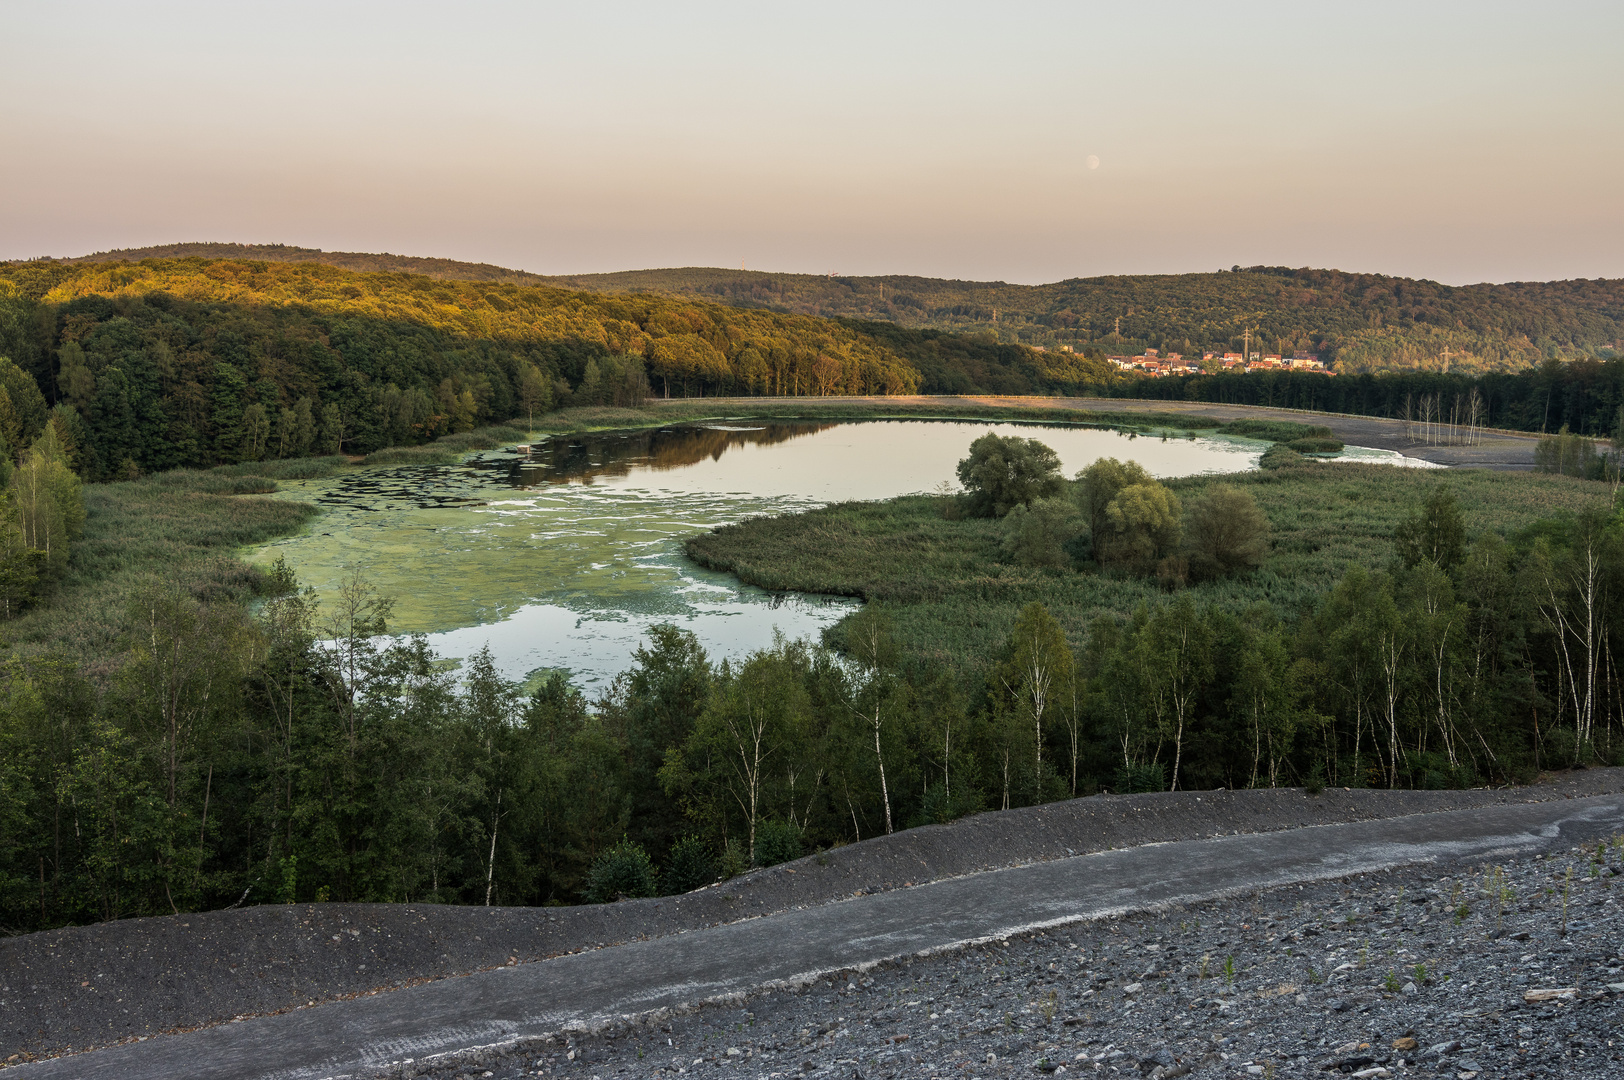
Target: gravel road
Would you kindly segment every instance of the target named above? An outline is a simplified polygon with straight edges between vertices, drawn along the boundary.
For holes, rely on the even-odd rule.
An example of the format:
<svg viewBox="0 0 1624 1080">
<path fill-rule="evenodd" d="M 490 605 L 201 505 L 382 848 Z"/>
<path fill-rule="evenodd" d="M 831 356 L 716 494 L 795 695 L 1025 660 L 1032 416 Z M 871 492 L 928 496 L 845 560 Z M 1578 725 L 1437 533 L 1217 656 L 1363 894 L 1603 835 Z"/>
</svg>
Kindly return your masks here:
<svg viewBox="0 0 1624 1080">
<path fill-rule="evenodd" d="M 419 1070 L 425 1059 L 493 1042 L 531 1051 L 552 1033 L 636 1013 L 667 1014 L 699 1000 L 736 996 L 774 985 L 803 988 L 760 1001 L 781 1000 L 782 1022 L 802 1030 L 801 1013 L 813 1008 L 803 987 L 833 986 L 822 974 L 942 951 L 951 955 L 924 963 L 963 967 L 977 953 L 965 944 L 1045 930 L 1027 946 L 1048 947 L 1065 924 L 1073 940 L 1113 932 L 1100 919 L 1129 912 L 1157 911 L 1167 943 L 1190 949 L 1166 931 L 1167 912 L 1223 896 L 1326 888 L 1314 882 L 1421 861 L 1437 865 L 1496 860 L 1624 832 L 1624 800 L 1612 796 L 1489 808 L 1103 852 L 794 910 L 782 914 L 424 986 L 21 1067 L 21 1076 L 210 1077 L 376 1075 L 383 1062 L 402 1063 L 383 1075 Z M 908 1053 L 938 1049 L 929 1040 L 994 1040 L 1005 1049 L 986 1050 L 1006 1063 L 1028 1050 L 1053 1056 L 1053 1047 L 1028 1047 L 1034 1024 L 1012 1010 L 987 1032 L 967 997 L 945 1026 L 941 1010 Z M 782 1031 L 772 1043 L 688 1058 L 695 1033 L 715 1032 L 716 1014 L 671 1018 L 664 1068 L 737 1070 L 728 1060 L 786 1052 Z M 1075 1003 L 1112 989 L 1101 938 L 1082 965 L 1058 966 L 1064 991 L 1044 1000 L 1081 1028 L 1112 1016 L 1076 1015 Z M 858 1036 L 847 1033 L 796 1065 L 882 1068 L 871 1033 L 911 1014 L 874 1014 Z M 1127 1001 L 1151 1003 L 1157 978 L 1170 985 L 1189 972 L 1182 968 L 1117 984 Z M 1245 956 L 1219 969 L 1230 995 L 1249 987 Z M 631 1053 L 624 1038 L 588 1040 L 594 1053 Z M 545 1057 L 506 1060 L 506 1074 L 517 1075 Z M 614 1067 L 652 1071 L 656 1063 L 623 1056 Z M 1183 922 L 1180 934 L 1203 933 L 1200 918 Z M 873 995 L 874 1007 L 896 1011 L 896 1000 Z M 1210 960 L 1202 991 L 1216 986 Z M 896 1056 L 904 1043 L 893 1040 L 883 1053 Z M 1263 926 L 1260 897 L 1252 925 Z M 772 1009 L 751 1004 L 759 1019 Z M 910 1071 L 921 1060 L 902 1056 Z"/>
</svg>

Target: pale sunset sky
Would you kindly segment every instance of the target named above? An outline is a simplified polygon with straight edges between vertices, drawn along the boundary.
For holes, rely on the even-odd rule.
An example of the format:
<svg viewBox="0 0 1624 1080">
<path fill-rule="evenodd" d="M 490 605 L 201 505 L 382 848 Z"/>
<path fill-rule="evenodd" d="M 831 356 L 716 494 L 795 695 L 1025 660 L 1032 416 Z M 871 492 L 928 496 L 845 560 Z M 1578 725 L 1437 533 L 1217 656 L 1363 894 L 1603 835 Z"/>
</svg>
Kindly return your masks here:
<svg viewBox="0 0 1624 1080">
<path fill-rule="evenodd" d="M 885 3 L 311 3 L 104 3 L 22 0 L 6 5 L 0 68 L 0 258 L 64 255 L 176 241 L 219 240 L 448 257 L 554 273 L 697 265 L 854 274 L 900 273 L 1032 283 L 1099 274 L 1199 271 L 1257 263 L 1328 267 L 1466 282 L 1624 276 L 1624 3 Z"/>
</svg>

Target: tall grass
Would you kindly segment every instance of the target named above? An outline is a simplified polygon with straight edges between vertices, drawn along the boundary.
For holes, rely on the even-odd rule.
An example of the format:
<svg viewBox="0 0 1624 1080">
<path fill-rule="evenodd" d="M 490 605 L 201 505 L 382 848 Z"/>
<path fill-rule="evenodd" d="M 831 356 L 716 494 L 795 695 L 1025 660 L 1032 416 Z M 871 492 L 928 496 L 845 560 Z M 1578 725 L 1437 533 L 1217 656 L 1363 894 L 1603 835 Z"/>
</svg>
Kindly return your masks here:
<svg viewBox="0 0 1624 1080">
<path fill-rule="evenodd" d="M 9 623 L 0 624 L 0 635 L 17 655 L 57 654 L 83 662 L 95 674 L 113 671 L 125 646 L 126 609 L 143 582 L 158 576 L 178 583 L 203 600 L 243 600 L 255 594 L 263 575 L 237 557 L 240 549 L 297 531 L 319 512 L 312 504 L 256 497 L 275 488 L 275 482 L 262 476 L 232 476 L 224 471 L 177 470 L 131 481 L 85 486 L 86 519 L 83 535 L 73 548 L 66 575 L 46 591 L 40 603 Z"/>
<path fill-rule="evenodd" d="M 686 550 L 702 566 L 729 571 L 762 588 L 854 595 L 889 604 L 903 648 L 917 657 L 935 657 L 973 676 L 997 653 L 1023 604 L 1036 600 L 1049 605 L 1075 644 L 1083 640 L 1088 624 L 1101 613 L 1123 614 L 1166 597 L 1153 579 L 1027 568 L 1002 561 L 1000 523 L 987 519 L 950 520 L 950 500 L 935 496 L 907 496 L 882 502 L 848 502 L 805 513 L 752 519 L 690 539 Z M 1287 618 L 1311 609 L 1352 564 L 1380 568 L 1391 558 L 1393 531 L 1435 485 L 1443 484 L 1459 498 L 1471 535 L 1487 529 L 1509 535 L 1559 510 L 1574 510 L 1607 498 L 1605 486 L 1568 477 L 1480 471 L 1436 472 L 1337 462 L 1169 482 L 1186 503 L 1217 482 L 1233 484 L 1253 493 L 1273 526 L 1271 550 L 1262 567 L 1249 574 L 1190 587 L 1198 603 L 1240 608 L 1264 600 Z M 830 636 L 838 641 L 843 627 L 836 625 Z"/>
<path fill-rule="evenodd" d="M 510 425 L 496 425 L 440 437 L 435 442 L 419 446 L 394 447 L 378 450 L 366 456 L 362 463 L 368 465 L 431 464 L 447 464 L 457 462 L 465 453 L 498 447 L 507 444 L 524 442 L 528 437 L 527 431 Z"/>
</svg>

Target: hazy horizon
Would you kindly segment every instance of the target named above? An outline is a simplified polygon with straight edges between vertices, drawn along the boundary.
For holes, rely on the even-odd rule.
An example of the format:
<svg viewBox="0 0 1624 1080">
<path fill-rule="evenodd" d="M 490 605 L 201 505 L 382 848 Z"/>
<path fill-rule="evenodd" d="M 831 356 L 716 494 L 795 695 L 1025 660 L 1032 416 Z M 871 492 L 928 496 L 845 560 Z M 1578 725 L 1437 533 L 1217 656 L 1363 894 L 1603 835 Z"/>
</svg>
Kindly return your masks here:
<svg viewBox="0 0 1624 1080">
<path fill-rule="evenodd" d="M 0 71 L 0 130 L 13 154 L 0 213 L 0 258 L 54 257 L 203 239 L 450 258 L 554 275 L 702 265 L 797 273 L 898 274 L 1031 284 L 1111 274 L 1204 272 L 1237 265 L 1312 266 L 1437 280 L 1448 284 L 1624 276 L 1624 95 L 1611 75 L 1612 44 L 1624 37 L 1624 7 L 1585 2 L 1541 6 L 1376 4 L 1322 11 L 1281 4 L 1106 6 L 829 5 L 780 13 L 737 3 L 589 8 L 476 2 L 449 14 L 424 4 L 286 4 L 232 10 L 183 1 L 142 7 L 72 2 L 23 8 L 10 22 L 14 61 Z"/>
</svg>

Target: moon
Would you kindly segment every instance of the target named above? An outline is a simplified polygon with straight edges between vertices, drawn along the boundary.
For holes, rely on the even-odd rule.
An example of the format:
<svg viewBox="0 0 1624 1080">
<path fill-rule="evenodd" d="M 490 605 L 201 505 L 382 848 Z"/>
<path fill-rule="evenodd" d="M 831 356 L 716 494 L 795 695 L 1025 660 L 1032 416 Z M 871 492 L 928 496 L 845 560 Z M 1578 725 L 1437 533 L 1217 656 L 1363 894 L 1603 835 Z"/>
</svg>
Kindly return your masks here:
<svg viewBox="0 0 1624 1080">
<path fill-rule="evenodd" d="M 1089 155 L 1086 159 L 1086 164 L 1089 170 L 1093 170 L 1098 169 L 1100 165 L 1100 158 L 1096 155 Z"/>
</svg>

